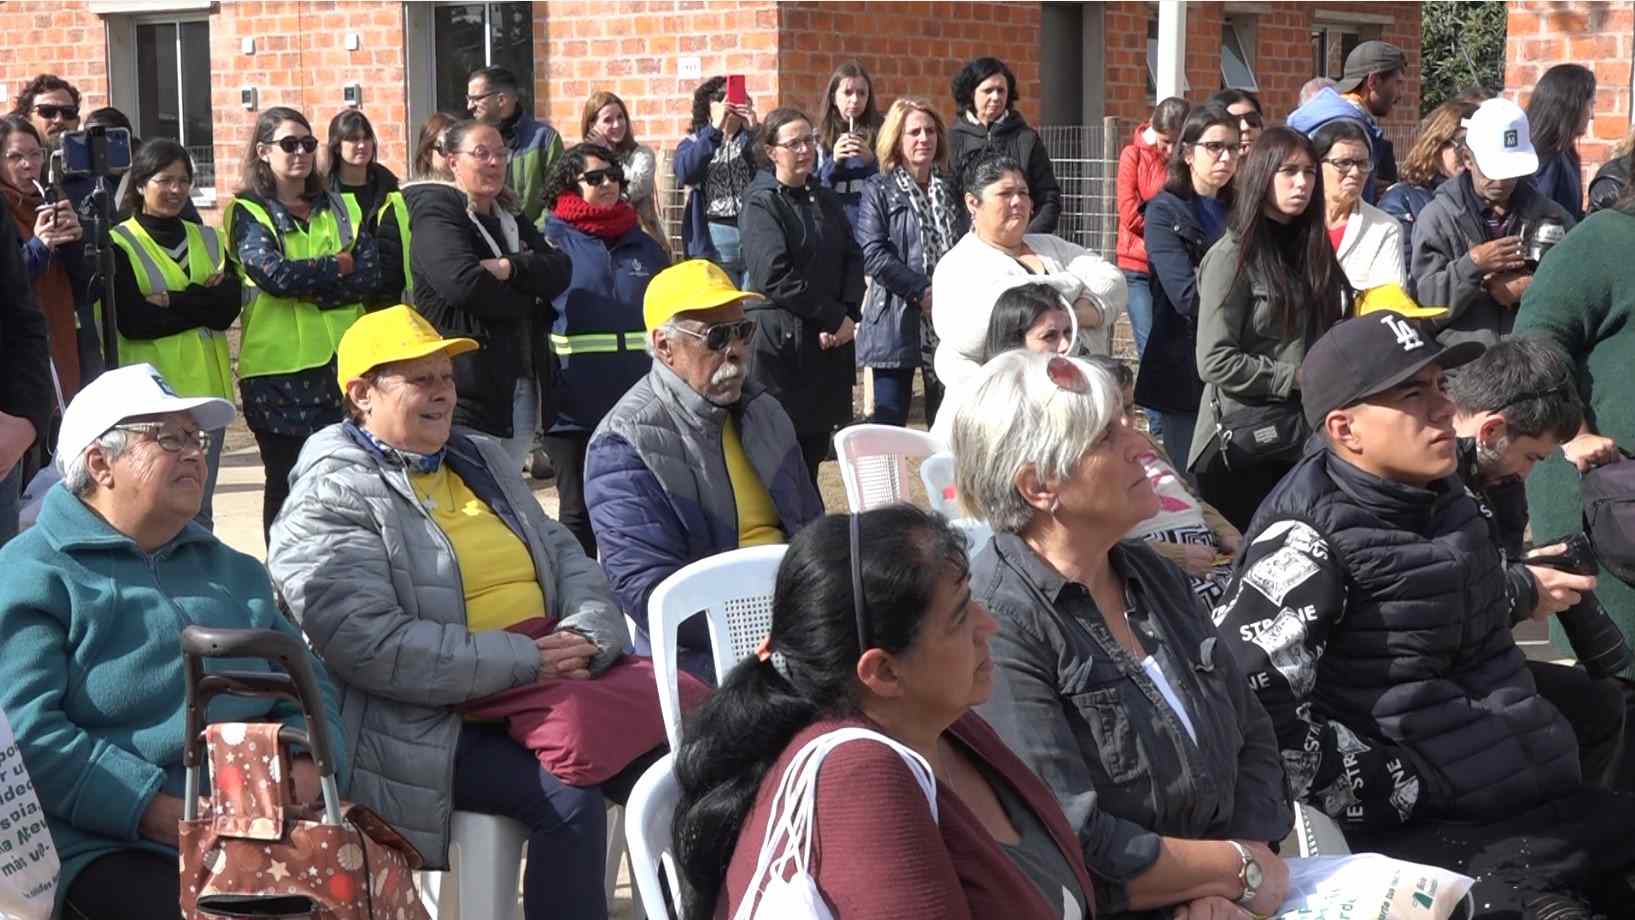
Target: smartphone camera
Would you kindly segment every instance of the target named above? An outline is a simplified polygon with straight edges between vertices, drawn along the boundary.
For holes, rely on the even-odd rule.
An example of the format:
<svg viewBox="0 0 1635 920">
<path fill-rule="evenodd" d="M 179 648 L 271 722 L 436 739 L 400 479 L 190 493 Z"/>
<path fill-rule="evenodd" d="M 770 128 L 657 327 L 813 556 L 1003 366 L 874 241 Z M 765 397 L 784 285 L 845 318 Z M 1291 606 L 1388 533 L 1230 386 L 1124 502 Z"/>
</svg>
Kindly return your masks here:
<svg viewBox="0 0 1635 920">
<path fill-rule="evenodd" d="M 63 134 L 61 147 L 64 172 L 70 175 L 115 175 L 124 173 L 131 167 L 131 131 L 122 127 L 99 127 Z"/>
</svg>

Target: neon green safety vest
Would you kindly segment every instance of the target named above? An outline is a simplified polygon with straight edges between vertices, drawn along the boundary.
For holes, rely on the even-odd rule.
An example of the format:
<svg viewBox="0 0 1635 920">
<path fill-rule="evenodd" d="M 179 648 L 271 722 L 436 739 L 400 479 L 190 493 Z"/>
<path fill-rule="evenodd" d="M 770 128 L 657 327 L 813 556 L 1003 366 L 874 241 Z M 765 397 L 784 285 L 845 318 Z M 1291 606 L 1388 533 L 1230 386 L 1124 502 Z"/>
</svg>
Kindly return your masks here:
<svg viewBox="0 0 1635 920">
<path fill-rule="evenodd" d="M 328 364 L 342 335 L 364 312 L 361 303 L 326 310 L 295 298 L 274 296 L 257 288 L 235 251 L 232 260 L 240 266 L 245 303 L 242 320 L 243 332 L 237 369 L 240 378 L 293 373 Z M 347 201 L 337 194 L 327 193 L 328 207 L 314 212 L 306 228 L 279 236 L 283 257 L 300 261 L 331 256 L 350 249 L 356 237 L 355 230 L 362 222 L 356 201 Z M 261 205 L 241 198 L 233 200 L 224 217 L 224 232 L 231 240 L 233 223 L 240 208 L 277 235 L 273 219 Z"/>
<path fill-rule="evenodd" d="M 626 351 L 644 352 L 647 346 L 647 334 L 643 331 L 619 333 L 589 333 L 566 336 L 553 333 L 549 337 L 550 351 L 559 356 L 568 356 Z"/>
<path fill-rule="evenodd" d="M 226 334 L 203 326 L 151 340 L 131 340 L 121 335 L 117 339 L 121 366 L 148 362 L 157 368 L 179 395 L 187 397 L 209 396 L 232 400 L 232 377 Z M 186 272 L 133 217 L 114 227 L 109 233 L 113 243 L 124 251 L 132 267 L 141 293 L 145 296 L 160 292 L 179 292 L 194 284 L 201 285 L 224 269 L 224 252 L 220 235 L 212 228 L 183 220 L 187 243 Z"/>
<path fill-rule="evenodd" d="M 388 211 L 397 224 L 402 251 L 402 261 L 404 280 L 403 302 L 412 304 L 413 281 L 410 256 L 411 228 L 407 206 L 401 191 L 394 190 L 388 194 L 377 214 L 377 224 L 387 219 Z"/>
</svg>

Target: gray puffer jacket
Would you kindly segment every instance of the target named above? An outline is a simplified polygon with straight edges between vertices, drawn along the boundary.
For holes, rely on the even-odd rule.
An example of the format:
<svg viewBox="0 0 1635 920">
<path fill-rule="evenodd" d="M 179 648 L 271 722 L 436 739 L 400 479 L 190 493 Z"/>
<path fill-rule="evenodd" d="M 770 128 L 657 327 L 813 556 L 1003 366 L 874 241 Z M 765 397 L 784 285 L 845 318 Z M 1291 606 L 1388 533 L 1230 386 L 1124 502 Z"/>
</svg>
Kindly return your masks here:
<svg viewBox="0 0 1635 920">
<path fill-rule="evenodd" d="M 344 423 L 325 428 L 309 438 L 295 467 L 292 491 L 272 529 L 267 566 L 312 646 L 340 685 L 343 732 L 352 753 L 351 798 L 380 812 L 419 849 L 431 868 L 446 868 L 455 748 L 463 721 L 457 705 L 537 680 L 540 658 L 532 639 L 505 631 L 469 632 L 459 563 L 449 540 L 416 497 L 403 464 Z M 565 528 L 548 518 L 517 475 L 494 475 L 512 466 L 502 449 L 490 439 L 456 427 L 444 462 L 513 529 L 528 547 L 550 613 L 599 647 L 591 671 L 601 673 L 619 656 L 628 639 L 622 616 L 602 573 Z"/>
</svg>

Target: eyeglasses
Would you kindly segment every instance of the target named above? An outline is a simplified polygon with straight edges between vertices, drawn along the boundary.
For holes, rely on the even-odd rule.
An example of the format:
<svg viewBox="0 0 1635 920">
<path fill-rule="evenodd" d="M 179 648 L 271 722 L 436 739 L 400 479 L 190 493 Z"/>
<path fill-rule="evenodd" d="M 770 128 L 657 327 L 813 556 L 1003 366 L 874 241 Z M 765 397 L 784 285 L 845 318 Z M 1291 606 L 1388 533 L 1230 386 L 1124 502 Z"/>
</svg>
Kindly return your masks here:
<svg viewBox="0 0 1635 920">
<path fill-rule="evenodd" d="M 1241 144 L 1214 141 L 1196 142 L 1193 146 L 1205 150 L 1213 160 L 1218 160 L 1229 154 L 1237 155 L 1241 151 Z"/>
<path fill-rule="evenodd" d="M 202 453 L 208 451 L 211 443 L 211 436 L 208 431 L 200 430 L 188 432 L 181 432 L 168 429 L 159 423 L 134 423 L 132 424 L 114 426 L 113 430 L 147 435 L 167 453 L 175 454 L 180 453 L 189 447 L 195 447 Z"/>
<path fill-rule="evenodd" d="M 812 148 L 816 146 L 816 138 L 812 135 L 805 135 L 785 142 L 772 144 L 774 146 L 781 147 L 797 153 Z"/>
<path fill-rule="evenodd" d="M 66 121 L 74 121 L 79 119 L 79 107 L 75 105 L 42 104 L 34 106 L 34 112 L 47 121 L 53 121 L 60 118 Z"/>
<path fill-rule="evenodd" d="M 44 162 L 46 158 L 46 152 L 42 149 L 37 149 L 32 151 L 11 153 L 4 155 L 7 162 L 14 164 L 19 164 L 25 162 L 40 164 Z"/>
<path fill-rule="evenodd" d="M 472 106 L 481 101 L 504 92 L 504 89 L 496 89 L 476 95 L 472 95 L 468 94 L 465 98 L 468 106 Z"/>
<path fill-rule="evenodd" d="M 717 352 L 725 350 L 732 341 L 748 341 L 753 335 L 758 325 L 751 318 L 737 321 L 718 323 L 704 327 L 702 331 L 697 331 L 673 324 L 671 328 L 703 341 L 708 350 Z"/>
<path fill-rule="evenodd" d="M 316 137 L 310 134 L 302 137 L 288 136 L 269 142 L 291 156 L 299 151 L 303 153 L 310 154 L 316 150 L 319 144 Z"/>
<path fill-rule="evenodd" d="M 1370 173 L 1374 167 L 1371 159 L 1325 159 L 1324 162 L 1331 166 L 1342 175 L 1355 171 L 1364 174 Z"/>
<path fill-rule="evenodd" d="M 506 164 L 512 155 L 508 147 L 494 150 L 484 147 L 479 147 L 468 150 L 461 150 L 451 151 L 446 155 L 462 154 L 472 157 L 480 162 Z"/>
<path fill-rule="evenodd" d="M 600 187 L 604 182 L 611 181 L 621 185 L 625 184 L 625 177 L 620 167 L 607 167 L 599 169 L 586 171 L 579 177 L 581 181 L 592 187 Z"/>
</svg>

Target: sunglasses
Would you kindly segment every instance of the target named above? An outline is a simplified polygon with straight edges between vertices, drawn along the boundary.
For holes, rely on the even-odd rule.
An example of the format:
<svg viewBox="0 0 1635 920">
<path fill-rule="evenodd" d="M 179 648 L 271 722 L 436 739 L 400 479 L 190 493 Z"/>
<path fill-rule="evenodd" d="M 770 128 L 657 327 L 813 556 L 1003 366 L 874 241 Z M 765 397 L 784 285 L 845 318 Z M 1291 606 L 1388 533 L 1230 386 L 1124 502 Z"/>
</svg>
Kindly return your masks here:
<svg viewBox="0 0 1635 920">
<path fill-rule="evenodd" d="M 1240 121 L 1253 128 L 1259 129 L 1264 127 L 1264 123 L 1263 116 L 1257 111 L 1251 110 L 1238 116 Z"/>
<path fill-rule="evenodd" d="M 705 327 L 701 332 L 675 325 L 671 328 L 703 341 L 708 350 L 717 352 L 725 350 L 732 341 L 748 341 L 754 334 L 757 324 L 752 318 L 737 321 L 718 323 Z"/>
<path fill-rule="evenodd" d="M 314 135 L 307 135 L 302 137 L 286 136 L 275 141 L 269 142 L 272 146 L 276 146 L 287 154 L 294 154 L 298 151 L 308 154 L 314 153 L 320 143 Z"/>
<path fill-rule="evenodd" d="M 580 177 L 580 181 L 592 187 L 600 187 L 604 182 L 611 181 L 623 185 L 626 180 L 621 168 L 614 167 L 604 168 L 586 171 Z"/>
<path fill-rule="evenodd" d="M 35 113 L 45 120 L 50 121 L 60 118 L 69 121 L 77 120 L 79 116 L 79 107 L 74 105 L 64 105 L 42 104 L 34 107 Z"/>
</svg>

